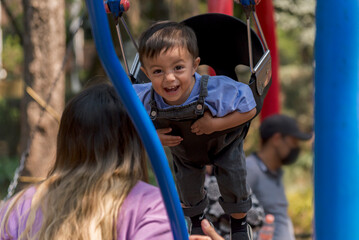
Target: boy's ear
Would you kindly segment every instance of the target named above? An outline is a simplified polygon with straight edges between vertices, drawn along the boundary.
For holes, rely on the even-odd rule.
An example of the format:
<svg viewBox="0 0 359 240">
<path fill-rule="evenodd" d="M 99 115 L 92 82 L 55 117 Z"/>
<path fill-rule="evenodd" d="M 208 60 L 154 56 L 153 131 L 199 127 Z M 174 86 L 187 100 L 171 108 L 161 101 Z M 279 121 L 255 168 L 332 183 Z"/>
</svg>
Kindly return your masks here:
<svg viewBox="0 0 359 240">
<path fill-rule="evenodd" d="M 145 72 L 145 76 L 146 75 L 148 79 L 150 79 L 148 74 L 146 70 L 142 65 L 140 68 L 141 69 L 144 74 Z"/>
<path fill-rule="evenodd" d="M 193 67 L 195 71 L 196 71 L 200 63 L 200 57 L 198 57 L 194 60 Z"/>
</svg>

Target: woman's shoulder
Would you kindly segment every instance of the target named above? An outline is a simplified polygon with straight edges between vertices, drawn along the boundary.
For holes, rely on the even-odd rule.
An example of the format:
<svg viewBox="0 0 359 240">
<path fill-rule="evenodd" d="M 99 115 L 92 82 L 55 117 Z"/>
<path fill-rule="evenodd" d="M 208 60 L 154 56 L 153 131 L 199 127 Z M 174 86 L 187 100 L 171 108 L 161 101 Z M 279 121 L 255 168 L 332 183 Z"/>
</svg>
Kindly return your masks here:
<svg viewBox="0 0 359 240">
<path fill-rule="evenodd" d="M 134 189 L 132 189 L 130 194 L 132 193 L 136 193 L 140 192 L 145 193 L 149 193 L 153 191 L 159 191 L 159 188 L 148 183 L 142 181 L 138 181 L 138 183 L 132 188 Z"/>
<path fill-rule="evenodd" d="M 28 216 L 34 195 L 36 192 L 36 187 L 32 186 L 18 193 L 3 204 L 0 209 L 0 222 L 4 221 L 6 215 L 8 216 L 6 221 L 9 222 L 5 225 L 2 226 L 5 227 L 0 229 L 0 235 L 6 239 L 12 239 L 17 237 L 25 228 L 24 224 L 19 220 L 24 219 Z M 6 226 L 8 227 L 6 231 Z"/>
<path fill-rule="evenodd" d="M 118 239 L 146 239 L 150 240 L 159 239 L 173 239 L 168 218 L 159 188 L 156 187 L 141 181 L 139 181 L 133 188 L 125 200 L 120 210 L 119 223 L 122 223 L 118 227 Z"/>
<path fill-rule="evenodd" d="M 23 195 L 24 199 L 32 199 L 32 198 L 36 192 L 37 188 L 36 186 L 32 186 L 28 187 L 28 188 L 24 190 L 24 194 Z"/>
<path fill-rule="evenodd" d="M 13 205 L 16 206 L 15 210 L 22 210 L 25 208 L 30 208 L 32 200 L 33 197 L 36 192 L 36 188 L 35 186 L 31 186 L 21 191 L 5 202 L 1 208 L 1 212 L 9 207 L 9 205 Z"/>
<path fill-rule="evenodd" d="M 162 201 L 162 200 L 159 188 L 144 182 L 143 181 L 139 181 L 133 188 L 130 192 L 126 199 L 128 201 L 132 202 L 152 201 L 156 200 L 158 201 Z"/>
<path fill-rule="evenodd" d="M 151 211 L 165 210 L 164 204 L 160 190 L 156 187 L 142 181 L 139 181 L 132 189 L 124 201 L 122 209 L 128 213 L 133 214 L 139 217 L 144 213 Z"/>
</svg>

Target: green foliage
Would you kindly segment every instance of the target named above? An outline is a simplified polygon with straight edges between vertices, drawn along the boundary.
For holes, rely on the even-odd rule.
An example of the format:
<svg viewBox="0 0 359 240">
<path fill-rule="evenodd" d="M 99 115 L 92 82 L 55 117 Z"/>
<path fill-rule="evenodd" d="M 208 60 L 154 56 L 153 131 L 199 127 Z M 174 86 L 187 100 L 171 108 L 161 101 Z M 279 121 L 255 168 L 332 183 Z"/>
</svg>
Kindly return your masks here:
<svg viewBox="0 0 359 240">
<path fill-rule="evenodd" d="M 282 97 L 282 105 L 283 113 L 291 116 L 296 118 L 300 126 L 306 131 L 312 131 L 313 127 L 313 110 L 314 112 L 313 103 L 314 92 L 313 85 L 313 67 L 306 65 L 293 65 L 280 66 L 280 77 Z"/>
<path fill-rule="evenodd" d="M 313 188 L 311 187 L 306 188 L 290 192 L 287 193 L 288 201 L 290 202 L 289 213 L 294 225 L 294 230 L 296 234 L 304 234 L 308 235 L 313 233 L 312 227 L 313 221 Z"/>
<path fill-rule="evenodd" d="M 206 13 L 208 10 L 207 4 L 207 0 L 200 0 L 199 3 L 199 11 L 202 15 L 202 13 Z"/>
<path fill-rule="evenodd" d="M 19 159 L 15 157 L 11 158 L 7 157 L 0 157 L 0 200 L 4 198 L 7 194 L 7 192 L 6 192 L 11 181 L 13 177 L 15 170 L 18 166 L 19 162 Z"/>
<path fill-rule="evenodd" d="M 314 17 L 315 3 L 313 0 L 276 0 L 274 2 L 276 26 L 278 38 L 278 44 L 281 60 L 280 58 L 281 64 L 310 64 L 313 60 L 313 48 L 315 25 Z"/>
<path fill-rule="evenodd" d="M 298 46 L 296 39 L 288 36 L 287 32 L 281 29 L 278 29 L 277 32 L 278 42 L 279 56 L 280 64 L 283 65 L 292 64 L 296 64 L 300 63 L 300 58 L 297 56 L 300 56 Z"/>
<path fill-rule="evenodd" d="M 0 156 L 4 155 L 9 156 L 15 156 L 17 152 L 17 145 L 19 141 L 20 131 L 20 99 L 0 99 L 0 140 L 1 146 L 3 146 L 0 150 Z"/>
<path fill-rule="evenodd" d="M 149 167 L 148 170 L 148 178 L 149 176 L 148 182 L 152 185 L 156 186 L 158 185 L 157 182 L 156 177 L 151 167 Z"/>
<path fill-rule="evenodd" d="M 7 35 L 5 38 L 3 49 L 3 67 L 5 68 L 8 73 L 8 80 L 21 78 L 22 73 L 23 51 L 19 37 L 16 35 Z"/>
<path fill-rule="evenodd" d="M 297 162 L 293 165 L 286 167 L 284 180 L 286 187 L 286 192 L 289 204 L 289 214 L 293 222 L 296 234 L 305 234 L 312 233 L 313 207 L 313 193 L 312 170 L 313 159 L 312 146 L 312 141 L 301 143 L 302 154 Z M 280 75 L 282 98 L 282 113 L 295 117 L 303 130 L 311 133 L 313 126 L 313 71 L 312 67 L 304 65 L 294 65 L 281 66 Z"/>
<path fill-rule="evenodd" d="M 296 163 L 285 168 L 285 173 L 284 178 L 287 198 L 289 203 L 288 211 L 293 223 L 296 234 L 309 234 L 313 232 L 312 228 L 313 218 L 313 183 L 312 168 L 313 156 L 311 152 L 307 151 L 303 151 Z M 304 145 L 302 149 L 307 149 Z M 308 146 L 311 143 L 307 143 Z"/>
<path fill-rule="evenodd" d="M 289 192 L 295 190 L 306 188 L 307 188 L 307 185 L 311 185 L 313 183 L 312 180 L 312 170 L 313 156 L 312 152 L 306 151 L 302 151 L 297 161 L 292 165 L 287 166 L 284 168 L 285 172 L 284 179 L 286 188 Z M 301 149 L 306 148 L 304 145 Z"/>
</svg>

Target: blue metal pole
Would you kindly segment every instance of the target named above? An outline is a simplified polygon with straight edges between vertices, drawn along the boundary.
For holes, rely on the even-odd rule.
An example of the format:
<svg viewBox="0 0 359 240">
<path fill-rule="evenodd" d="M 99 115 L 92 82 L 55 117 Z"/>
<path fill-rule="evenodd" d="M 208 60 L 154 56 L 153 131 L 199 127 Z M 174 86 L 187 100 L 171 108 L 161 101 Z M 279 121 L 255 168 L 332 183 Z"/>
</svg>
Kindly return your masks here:
<svg viewBox="0 0 359 240">
<path fill-rule="evenodd" d="M 132 120 L 141 138 L 145 145 L 163 197 L 169 218 L 174 237 L 177 240 L 188 239 L 188 235 L 184 219 L 183 211 L 181 207 L 167 159 L 154 127 L 143 106 L 136 94 L 128 77 L 123 69 L 115 52 L 108 23 L 107 18 L 102 0 L 86 0 L 86 3 L 91 21 L 92 31 L 97 50 L 103 66 L 114 85 Z"/>
<path fill-rule="evenodd" d="M 315 228 L 316 240 L 359 239 L 359 233 L 357 229 L 359 220 L 359 0 L 346 1 L 330 0 L 318 0 L 316 11 L 316 31 L 315 54 L 316 61 L 315 78 L 315 159 L 314 167 L 315 189 Z"/>
</svg>

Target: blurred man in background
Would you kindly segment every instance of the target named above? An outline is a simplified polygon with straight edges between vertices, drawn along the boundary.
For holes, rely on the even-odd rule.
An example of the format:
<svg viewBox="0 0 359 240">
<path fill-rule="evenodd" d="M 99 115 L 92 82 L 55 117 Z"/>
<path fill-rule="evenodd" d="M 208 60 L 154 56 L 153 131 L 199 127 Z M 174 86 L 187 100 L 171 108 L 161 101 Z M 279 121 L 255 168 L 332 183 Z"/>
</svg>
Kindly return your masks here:
<svg viewBox="0 0 359 240">
<path fill-rule="evenodd" d="M 282 166 L 292 164 L 297 160 L 300 150 L 299 145 L 299 141 L 308 140 L 312 137 L 312 134 L 305 133 L 300 130 L 295 119 L 284 115 L 277 114 L 268 117 L 264 119 L 260 127 L 261 146 L 258 152 L 256 152 L 247 157 L 246 161 L 247 167 L 247 182 L 258 199 L 260 205 L 263 206 L 265 214 L 272 214 L 275 218 L 275 230 L 273 240 L 295 240 L 294 236 L 293 225 L 288 215 L 288 202 L 286 197 L 282 179 L 283 173 Z"/>
</svg>

